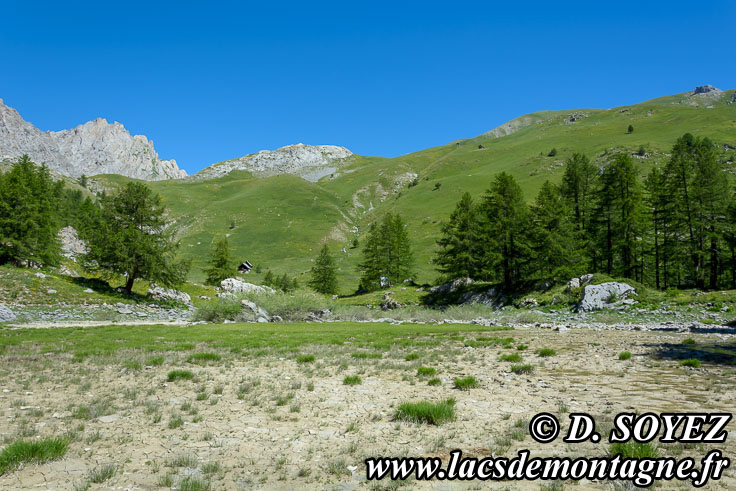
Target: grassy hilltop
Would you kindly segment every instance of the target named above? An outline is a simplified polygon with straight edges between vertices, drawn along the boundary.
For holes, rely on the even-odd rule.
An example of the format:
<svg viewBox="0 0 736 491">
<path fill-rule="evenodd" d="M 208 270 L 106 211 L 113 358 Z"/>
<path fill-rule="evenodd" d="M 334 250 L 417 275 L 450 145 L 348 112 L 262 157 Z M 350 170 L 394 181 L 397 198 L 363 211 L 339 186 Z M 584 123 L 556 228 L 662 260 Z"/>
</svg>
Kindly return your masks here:
<svg viewBox="0 0 736 491">
<path fill-rule="evenodd" d="M 192 181 L 166 181 L 149 183 L 161 195 L 179 226 L 183 254 L 193 260 L 191 279 L 201 281 L 204 277 L 202 270 L 212 239 L 228 234 L 237 256 L 280 274 L 286 272 L 303 280 L 322 243 L 327 241 L 337 259 L 341 294 L 351 292 L 357 287 L 356 266 L 360 259 L 360 249 L 351 249 L 354 236 L 361 240 L 371 221 L 386 211 L 398 212 L 406 219 L 413 243 L 419 282 L 431 282 L 436 276 L 431 260 L 442 221 L 446 219 L 464 191 L 480 196 L 487 188 L 494 174 L 505 171 L 513 175 L 522 187 L 528 200 L 532 200 L 545 180 L 557 182 L 560 178 L 564 161 L 574 152 L 585 152 L 597 165 L 605 165 L 616 152 L 638 153 L 642 146 L 646 155 L 637 157 L 642 177 L 652 166 L 663 164 L 674 141 L 685 132 L 708 137 L 718 144 L 736 145 L 736 103 L 729 104 L 736 96 L 736 91 L 730 89 L 720 98 L 686 93 L 610 109 L 585 109 L 539 112 L 524 116 L 482 135 L 394 158 L 357 156 L 333 175 L 314 183 L 291 175 L 257 178 L 244 171 L 237 171 L 219 179 Z M 126 179 L 118 176 L 104 176 L 98 179 L 103 185 L 118 184 Z M 728 153 L 732 165 L 734 150 L 723 150 Z M 410 187 L 416 173 L 417 184 Z M 635 130 L 628 134 L 629 124 Z M 554 147 L 556 155 L 549 155 Z"/>
</svg>

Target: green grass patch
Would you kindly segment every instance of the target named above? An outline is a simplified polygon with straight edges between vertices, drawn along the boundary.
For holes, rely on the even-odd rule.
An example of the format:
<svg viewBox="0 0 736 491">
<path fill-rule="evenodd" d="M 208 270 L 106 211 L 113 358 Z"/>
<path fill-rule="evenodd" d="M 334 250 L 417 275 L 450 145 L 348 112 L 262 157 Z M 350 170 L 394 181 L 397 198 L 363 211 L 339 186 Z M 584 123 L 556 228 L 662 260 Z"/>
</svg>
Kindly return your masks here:
<svg viewBox="0 0 736 491">
<path fill-rule="evenodd" d="M 394 419 L 408 422 L 438 425 L 455 419 L 455 405 L 456 401 L 453 397 L 444 401 L 436 403 L 427 401 L 415 402 L 405 402 L 400 404 L 394 416 Z"/>
<path fill-rule="evenodd" d="M 537 354 L 541 357 L 549 357 L 554 356 L 558 353 L 553 349 L 548 348 L 544 348 L 542 349 L 537 350 Z"/>
<path fill-rule="evenodd" d="M 696 344 L 695 340 L 691 338 L 687 338 L 682 341 L 682 344 L 688 345 L 692 345 Z"/>
<path fill-rule="evenodd" d="M 441 384 L 441 379 L 437 377 L 432 377 L 434 378 L 429 379 L 427 383 L 430 386 L 440 386 Z"/>
<path fill-rule="evenodd" d="M 404 359 L 407 361 L 413 361 L 419 359 L 419 354 L 415 353 L 409 353 L 411 354 L 407 354 Z"/>
<path fill-rule="evenodd" d="M 698 368 L 702 365 L 700 360 L 692 358 L 688 358 L 690 359 L 681 360 L 679 364 L 686 367 Z"/>
<path fill-rule="evenodd" d="M 512 373 L 519 375 L 526 374 L 530 374 L 534 372 L 534 366 L 530 364 L 515 364 L 510 367 Z"/>
<path fill-rule="evenodd" d="M 479 384 L 476 378 L 472 376 L 469 376 L 461 378 L 454 378 L 454 385 L 456 389 L 463 390 L 467 390 L 479 387 Z"/>
<path fill-rule="evenodd" d="M 436 369 L 431 367 L 421 366 L 417 368 L 417 375 L 419 376 L 426 377 L 430 377 L 435 375 L 436 373 Z"/>
<path fill-rule="evenodd" d="M 194 378 L 194 374 L 192 371 L 188 370 L 176 369 L 178 370 L 173 370 L 168 373 L 167 377 L 168 381 L 187 380 L 191 380 Z"/>
<path fill-rule="evenodd" d="M 512 353 L 508 354 L 503 354 L 499 356 L 499 361 L 508 362 L 518 362 L 522 361 L 522 357 L 520 354 L 516 353 Z"/>
<path fill-rule="evenodd" d="M 352 357 L 356 359 L 381 359 L 382 357 L 382 353 L 357 352 L 359 353 L 352 353 Z"/>
<path fill-rule="evenodd" d="M 216 362 L 221 360 L 221 355 L 211 352 L 199 352 L 191 354 L 187 357 L 186 361 L 190 363 L 202 364 L 206 364 L 208 362 Z"/>
<path fill-rule="evenodd" d="M 316 359 L 314 355 L 310 354 L 304 354 L 306 355 L 301 355 L 297 356 L 296 361 L 298 363 L 302 364 L 309 363 L 313 363 Z"/>
<path fill-rule="evenodd" d="M 631 359 L 632 355 L 631 353 L 627 351 L 622 351 L 624 352 L 619 353 L 618 359 L 621 360 L 627 360 Z"/>
<path fill-rule="evenodd" d="M 348 376 L 344 377 L 343 382 L 344 385 L 358 385 L 362 384 L 362 378 L 356 375 L 351 375 L 353 376 Z"/>
<path fill-rule="evenodd" d="M 158 355 L 160 356 L 156 356 L 150 357 L 146 360 L 146 366 L 162 366 L 165 360 L 164 356 Z"/>
<path fill-rule="evenodd" d="M 612 456 L 619 455 L 623 458 L 634 458 L 638 459 L 645 458 L 656 458 L 660 455 L 657 447 L 651 443 L 640 443 L 633 441 L 629 441 L 624 443 L 612 443 L 609 448 L 609 454 Z"/>
<path fill-rule="evenodd" d="M 516 347 L 516 349 L 521 351 L 522 350 L 526 350 L 528 347 L 528 345 L 524 344 L 518 344 Z"/>
<path fill-rule="evenodd" d="M 105 464 L 91 470 L 88 475 L 89 479 L 92 483 L 100 484 L 106 481 L 114 476 L 117 470 L 116 464 Z"/>
<path fill-rule="evenodd" d="M 68 439 L 60 437 L 52 437 L 34 441 L 18 440 L 8 445 L 0 451 L 0 476 L 8 472 L 12 472 L 25 463 L 41 464 L 62 458 L 66 453 L 68 449 L 69 443 Z"/>
</svg>

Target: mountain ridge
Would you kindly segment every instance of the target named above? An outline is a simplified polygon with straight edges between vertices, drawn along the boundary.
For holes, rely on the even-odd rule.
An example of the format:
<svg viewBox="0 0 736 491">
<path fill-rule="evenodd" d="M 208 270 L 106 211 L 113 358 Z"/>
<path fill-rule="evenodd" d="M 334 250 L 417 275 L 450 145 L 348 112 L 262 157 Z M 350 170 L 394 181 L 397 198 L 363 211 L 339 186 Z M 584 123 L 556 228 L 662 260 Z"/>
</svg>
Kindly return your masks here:
<svg viewBox="0 0 736 491">
<path fill-rule="evenodd" d="M 6 105 L 0 98 L 0 160 L 10 160 L 26 154 L 35 162 L 44 163 L 51 169 L 63 175 L 78 178 L 83 175 L 116 174 L 127 177 L 152 181 L 183 178 L 187 175 L 185 171 L 179 168 L 175 160 L 163 160 L 159 158 L 152 141 L 143 135 L 131 135 L 122 124 L 117 122 L 109 123 L 103 118 L 98 118 L 70 129 L 44 132 L 22 118 L 16 109 Z"/>
</svg>

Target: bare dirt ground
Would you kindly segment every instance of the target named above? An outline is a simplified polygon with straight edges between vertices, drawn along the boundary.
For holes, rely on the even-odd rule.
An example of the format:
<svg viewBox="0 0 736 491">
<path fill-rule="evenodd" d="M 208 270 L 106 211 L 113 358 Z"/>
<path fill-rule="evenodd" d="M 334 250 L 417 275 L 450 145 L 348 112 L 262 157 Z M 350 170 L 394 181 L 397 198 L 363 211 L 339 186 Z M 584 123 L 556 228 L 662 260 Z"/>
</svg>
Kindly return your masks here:
<svg viewBox="0 0 736 491">
<path fill-rule="evenodd" d="M 690 336 L 700 347 L 724 340 L 722 335 L 577 329 L 565 333 L 533 328 L 502 332 L 449 334 L 436 346 L 395 347 L 378 358 L 355 358 L 356 347 L 326 345 L 301 347 L 300 352 L 315 354 L 315 362 L 298 364 L 293 357 L 269 350 L 235 353 L 210 349 L 223 357 L 200 365 L 186 362 L 187 353 L 165 353 L 162 365 L 120 368 L 125 359 L 145 359 L 146 354 L 132 353 L 73 362 L 70 354 L 21 355 L 8 348 L 0 357 L 0 437 L 5 440 L 67 434 L 71 439 L 70 449 L 63 459 L 41 465 L 28 465 L 0 477 L 0 489 L 156 489 L 182 486 L 187 477 L 213 489 L 317 489 L 390 488 L 398 486 L 439 489 L 540 489 L 540 482 L 488 483 L 366 482 L 363 459 L 373 456 L 440 456 L 447 460 L 452 448 L 480 457 L 495 455 L 514 456 L 519 449 L 530 449 L 534 456 L 605 456 L 609 448 L 605 440 L 598 444 L 536 443 L 528 434 L 526 423 L 535 414 L 545 410 L 558 416 L 565 429 L 568 412 L 586 412 L 595 417 L 603 436 L 609 432 L 614 414 L 621 412 L 734 411 L 734 369 L 725 362 L 704 363 L 701 368 L 682 367 L 678 361 L 683 340 Z M 393 417 L 399 402 L 444 399 L 456 397 L 457 420 L 436 426 L 396 422 Z M 660 446 L 661 455 L 694 456 L 697 462 L 712 448 L 720 448 L 732 459 L 736 448 L 732 436 L 722 446 L 669 444 Z M 465 346 L 463 341 L 488 335 L 515 338 L 511 348 Z M 515 375 L 499 355 L 519 352 L 535 371 L 528 375 Z M 560 483 L 566 489 L 614 489 L 618 484 L 582 481 Z M 720 481 L 710 483 L 705 489 L 736 489 L 736 468 L 730 468 Z M 99 484 L 89 482 L 92 471 L 107 464 L 115 465 L 115 475 Z M 454 377 L 475 376 L 481 385 L 465 392 L 453 388 Z M 434 367 L 442 384 L 430 387 L 427 377 L 417 375 L 417 366 Z M 191 369 L 194 380 L 167 381 L 171 369 Z M 352 386 L 342 384 L 346 375 L 360 375 L 363 384 Z M 688 489 L 689 483 L 670 482 L 658 485 L 662 489 Z M 542 348 L 553 348 L 557 354 L 542 358 L 535 352 Z M 622 351 L 632 352 L 629 360 L 618 359 Z M 411 352 L 419 355 L 418 360 L 405 360 Z"/>
</svg>

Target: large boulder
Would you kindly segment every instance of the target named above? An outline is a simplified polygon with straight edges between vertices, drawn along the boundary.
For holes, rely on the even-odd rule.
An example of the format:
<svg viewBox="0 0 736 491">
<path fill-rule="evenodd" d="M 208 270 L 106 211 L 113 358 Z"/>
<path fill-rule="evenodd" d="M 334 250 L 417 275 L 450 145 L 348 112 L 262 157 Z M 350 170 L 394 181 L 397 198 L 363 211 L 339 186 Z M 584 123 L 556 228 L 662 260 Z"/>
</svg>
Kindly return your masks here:
<svg viewBox="0 0 736 491">
<path fill-rule="evenodd" d="M 173 301 L 189 305 L 191 305 L 191 298 L 189 294 L 173 289 L 169 289 L 153 284 L 149 288 L 147 293 L 150 298 L 161 301 Z"/>
<path fill-rule="evenodd" d="M 588 285 L 584 287 L 581 301 L 575 308 L 576 312 L 587 312 L 609 308 L 615 308 L 633 303 L 633 299 L 627 299 L 627 295 L 636 295 L 635 289 L 628 284 L 616 282 L 607 282 L 596 285 Z"/>
<path fill-rule="evenodd" d="M 270 314 L 266 310 L 252 302 L 248 300 L 244 299 L 240 301 L 244 312 L 254 315 L 257 319 L 264 318 L 269 321 L 271 318 Z"/>
<path fill-rule="evenodd" d="M 242 280 L 235 278 L 229 278 L 224 280 L 220 284 L 220 288 L 223 292 L 232 294 L 237 293 L 273 293 L 272 289 L 267 289 L 263 287 L 242 281 Z"/>
<path fill-rule="evenodd" d="M 578 278 L 572 278 L 567 284 L 567 292 L 569 293 L 576 289 L 586 285 L 592 282 L 594 275 L 592 274 L 585 274 Z"/>
<path fill-rule="evenodd" d="M 0 304 L 0 322 L 10 322 L 16 319 L 15 315 L 11 309 L 2 304 Z"/>
<path fill-rule="evenodd" d="M 466 287 L 470 285 L 474 282 L 471 278 L 459 278 L 453 280 L 450 282 L 431 288 L 431 293 L 443 295 L 446 294 L 453 293 L 459 289 Z"/>
</svg>

